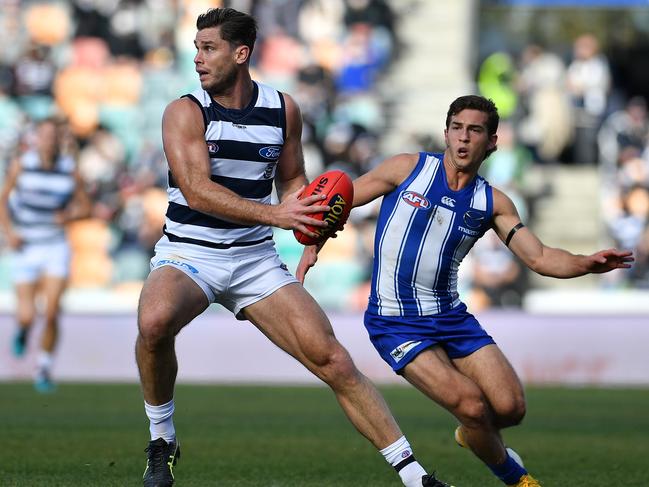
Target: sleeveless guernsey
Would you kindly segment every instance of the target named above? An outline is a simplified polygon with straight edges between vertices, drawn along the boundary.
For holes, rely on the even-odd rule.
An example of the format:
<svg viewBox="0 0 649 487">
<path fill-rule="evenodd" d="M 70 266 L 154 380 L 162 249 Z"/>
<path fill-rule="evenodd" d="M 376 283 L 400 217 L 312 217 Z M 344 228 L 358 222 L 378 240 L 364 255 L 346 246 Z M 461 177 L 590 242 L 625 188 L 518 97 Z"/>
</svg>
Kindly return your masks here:
<svg viewBox="0 0 649 487">
<path fill-rule="evenodd" d="M 37 151 L 32 150 L 23 154 L 20 158 L 21 171 L 17 178 L 16 184 L 9 198 L 9 211 L 17 233 L 25 243 L 57 242 L 65 239 L 64 228 L 54 220 L 57 212 L 64 209 L 74 194 L 75 184 L 74 172 L 76 164 L 71 156 L 58 156 L 53 169 L 41 169 L 41 160 Z"/>
<path fill-rule="evenodd" d="M 377 225 L 374 248 L 375 256 L 368 312 L 385 316 L 426 316 L 440 314 L 461 305 L 457 288 L 458 270 L 460 263 L 477 240 L 491 227 L 493 202 L 491 186 L 480 176 L 476 176 L 468 186 L 459 191 L 449 189 L 442 160 L 443 154 L 421 152 L 415 168 L 402 184 L 383 198 Z"/>
<path fill-rule="evenodd" d="M 211 166 L 211 180 L 231 190 L 243 198 L 270 205 L 273 180 L 286 135 L 286 120 L 284 100 L 280 92 L 262 83 L 255 82 L 253 96 L 248 106 L 241 110 L 227 109 L 215 102 L 206 91 L 199 89 L 185 96 L 195 102 L 201 109 L 205 125 L 205 138 Z M 257 225 L 245 225 L 229 221 L 191 209 L 174 180 L 173 175 L 169 171 L 168 197 L 169 203 L 166 215 L 164 233 L 170 242 L 188 243 L 206 248 L 225 248 L 252 245 L 272 238 L 272 230 L 269 226 Z"/>
</svg>

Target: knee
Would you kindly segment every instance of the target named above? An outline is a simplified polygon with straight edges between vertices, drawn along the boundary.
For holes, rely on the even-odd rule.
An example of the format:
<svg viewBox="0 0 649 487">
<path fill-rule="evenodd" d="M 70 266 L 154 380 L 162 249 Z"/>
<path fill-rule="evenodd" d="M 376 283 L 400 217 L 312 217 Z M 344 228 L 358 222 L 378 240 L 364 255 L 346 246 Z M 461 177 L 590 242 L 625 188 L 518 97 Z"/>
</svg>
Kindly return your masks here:
<svg viewBox="0 0 649 487">
<path fill-rule="evenodd" d="M 325 351 L 317 356 L 313 362 L 315 366 L 314 373 L 322 380 L 333 388 L 336 389 L 353 386 L 360 381 L 360 373 L 353 362 L 347 351 L 339 344 L 331 347 L 327 347 Z"/>
<path fill-rule="evenodd" d="M 480 394 L 470 394 L 463 397 L 458 397 L 453 412 L 462 424 L 470 428 L 484 428 L 489 426 L 491 418 L 489 407 L 485 398 Z"/>
<path fill-rule="evenodd" d="M 496 423 L 499 428 L 503 428 L 517 425 L 521 423 L 525 416 L 526 412 L 526 403 L 524 397 L 522 395 L 509 398 L 493 406 L 494 414 Z"/>
<path fill-rule="evenodd" d="M 173 340 L 174 335 L 172 329 L 171 320 L 163 313 L 152 311 L 153 312 L 141 313 L 138 317 L 138 344 L 149 350 L 154 350 L 162 346 L 166 343 Z"/>
</svg>

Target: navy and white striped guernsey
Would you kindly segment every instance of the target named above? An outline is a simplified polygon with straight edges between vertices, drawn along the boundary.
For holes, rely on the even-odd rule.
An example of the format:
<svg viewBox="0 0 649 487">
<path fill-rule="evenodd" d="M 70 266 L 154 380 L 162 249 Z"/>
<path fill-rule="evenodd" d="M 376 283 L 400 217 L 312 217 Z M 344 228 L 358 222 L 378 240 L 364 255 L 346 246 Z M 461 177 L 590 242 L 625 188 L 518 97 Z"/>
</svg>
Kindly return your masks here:
<svg viewBox="0 0 649 487">
<path fill-rule="evenodd" d="M 55 221 L 56 212 L 64 209 L 73 196 L 75 188 L 75 161 L 71 156 L 63 155 L 58 157 L 52 169 L 42 169 L 40 156 L 36 150 L 31 150 L 24 153 L 19 159 L 21 170 L 17 177 L 16 183 L 9 197 L 8 208 L 16 232 L 25 243 L 54 242 L 65 238 L 64 227 Z"/>
<path fill-rule="evenodd" d="M 443 154 L 422 152 L 414 169 L 404 182 L 384 197 L 378 218 L 374 248 L 375 256 L 368 312 L 386 316 L 426 316 L 439 314 L 452 309 L 461 304 L 457 288 L 458 270 L 460 263 L 477 240 L 491 227 L 493 212 L 492 188 L 482 177 L 476 176 L 468 186 L 459 191 L 449 189 L 442 160 Z"/>
<path fill-rule="evenodd" d="M 265 204 L 270 204 L 274 176 L 286 135 L 286 119 L 284 99 L 280 92 L 262 83 L 254 82 L 253 96 L 248 106 L 240 110 L 224 108 L 212 99 L 206 91 L 199 89 L 185 96 L 196 103 L 201 109 L 205 125 L 205 138 L 211 165 L 211 180 L 231 190 L 243 198 Z M 166 215 L 164 233 L 171 242 L 187 243 L 209 248 L 223 248 L 250 245 L 272 238 L 272 228 L 262 225 L 245 225 L 229 221 L 191 209 L 174 180 L 173 175 L 169 171 L 168 197 L 169 203 Z"/>
</svg>

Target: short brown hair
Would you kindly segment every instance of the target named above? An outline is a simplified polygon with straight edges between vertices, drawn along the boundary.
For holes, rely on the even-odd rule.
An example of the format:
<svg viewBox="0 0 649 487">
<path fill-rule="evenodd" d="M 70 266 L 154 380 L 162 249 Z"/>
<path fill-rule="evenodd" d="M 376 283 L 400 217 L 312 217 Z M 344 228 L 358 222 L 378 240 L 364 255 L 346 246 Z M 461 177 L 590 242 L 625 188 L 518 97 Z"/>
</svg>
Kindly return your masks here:
<svg viewBox="0 0 649 487">
<path fill-rule="evenodd" d="M 212 27 L 220 27 L 220 34 L 223 40 L 227 41 L 231 46 L 235 47 L 241 45 L 247 46 L 252 54 L 256 39 L 257 31 L 257 24 L 255 19 L 249 15 L 231 8 L 213 8 L 198 16 L 196 24 L 197 29 L 201 30 Z"/>
</svg>

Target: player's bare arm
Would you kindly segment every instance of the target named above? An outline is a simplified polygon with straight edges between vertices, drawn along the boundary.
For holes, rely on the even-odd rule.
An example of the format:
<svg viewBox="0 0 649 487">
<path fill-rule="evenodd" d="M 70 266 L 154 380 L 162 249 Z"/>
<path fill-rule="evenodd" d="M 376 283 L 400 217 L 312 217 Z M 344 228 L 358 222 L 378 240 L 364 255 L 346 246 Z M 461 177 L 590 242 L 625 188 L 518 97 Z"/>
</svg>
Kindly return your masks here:
<svg viewBox="0 0 649 487">
<path fill-rule="evenodd" d="M 275 184 L 281 204 L 275 207 L 276 217 L 282 221 L 290 221 L 295 213 L 302 214 L 309 220 L 301 219 L 300 224 L 314 224 L 310 222 L 317 222 L 316 226 L 326 227 L 326 222 L 307 217 L 312 213 L 330 211 L 328 206 L 305 206 L 305 201 L 312 201 L 308 204 L 324 199 L 324 196 L 314 196 L 300 201 L 298 198 L 308 183 L 305 173 L 305 166 L 301 140 L 302 134 L 302 117 L 298 106 L 290 96 L 284 93 L 286 116 L 286 139 L 278 163 L 275 179 Z M 302 228 L 297 228 L 302 232 Z M 307 233 L 312 236 L 312 232 Z"/>
<path fill-rule="evenodd" d="M 0 191 L 0 227 L 5 235 L 10 248 L 17 249 L 21 246 L 22 242 L 19 236 L 15 233 L 8 210 L 9 195 L 15 186 L 21 169 L 18 159 L 14 159 L 11 163 L 1 190 Z"/>
<path fill-rule="evenodd" d="M 502 241 L 532 270 L 541 275 L 558 278 L 569 278 L 581 276 L 590 273 L 602 273 L 621 268 L 629 268 L 633 259 L 632 252 L 613 249 L 602 250 L 591 255 L 581 255 L 573 254 L 563 249 L 549 247 L 543 244 L 535 234 L 528 228 L 522 225 L 519 215 L 511 199 L 494 187 L 493 191 L 494 207 L 494 229 Z"/>
<path fill-rule="evenodd" d="M 354 198 L 353 207 L 362 206 L 386 194 L 395 189 L 398 185 L 402 183 L 415 167 L 419 158 L 419 154 L 407 153 L 403 153 L 391 157 L 383 161 L 375 168 L 354 180 Z"/>
<path fill-rule="evenodd" d="M 74 176 L 75 180 L 75 189 L 71 200 L 62 211 L 58 214 L 58 222 L 61 224 L 65 224 L 72 221 L 89 217 L 92 209 L 92 203 L 90 197 L 84 187 L 84 183 L 78 170 L 75 170 Z"/>
<path fill-rule="evenodd" d="M 297 193 L 291 202 L 289 211 L 279 205 L 275 206 L 261 204 L 241 197 L 210 179 L 211 173 L 210 163 L 204 136 L 204 124 L 201 112 L 191 100 L 184 98 L 171 102 L 164 112 L 162 127 L 164 149 L 171 172 L 189 206 L 198 211 L 232 221 L 252 225 L 257 224 L 270 225 L 288 229 L 296 228 L 306 232 L 305 224 L 317 225 L 318 221 L 307 215 L 320 209 L 309 208 L 319 197 L 311 197 L 297 201 Z"/>
</svg>

